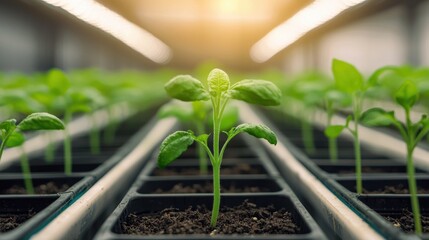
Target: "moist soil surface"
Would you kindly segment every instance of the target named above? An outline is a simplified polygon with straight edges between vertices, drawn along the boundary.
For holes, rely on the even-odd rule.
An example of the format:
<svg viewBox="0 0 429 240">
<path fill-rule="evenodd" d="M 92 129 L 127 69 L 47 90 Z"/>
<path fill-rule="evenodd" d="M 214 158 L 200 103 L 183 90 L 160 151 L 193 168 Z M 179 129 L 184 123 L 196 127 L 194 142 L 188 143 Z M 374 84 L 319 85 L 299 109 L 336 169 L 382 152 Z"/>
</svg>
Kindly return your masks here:
<svg viewBox="0 0 429 240">
<path fill-rule="evenodd" d="M 35 215 L 36 214 L 32 211 L 27 212 L 29 213 L 12 214 L 8 213 L 0 213 L 0 232 L 6 232 L 14 229 Z"/>
<path fill-rule="evenodd" d="M 57 193 L 66 191 L 70 186 L 66 184 L 62 184 L 60 185 L 52 181 L 46 183 L 34 186 L 35 195 L 36 194 L 55 194 Z M 27 194 L 25 187 L 18 185 L 13 185 L 12 187 L 5 189 L 0 192 L 2 194 Z"/>
<path fill-rule="evenodd" d="M 374 190 L 368 190 L 364 188 L 363 189 L 363 193 L 366 194 L 409 194 L 408 186 L 402 184 L 399 184 L 391 186 L 388 185 L 383 188 L 378 189 Z M 429 189 L 427 188 L 418 187 L 417 191 L 419 195 L 420 194 L 429 194 Z"/>
<path fill-rule="evenodd" d="M 216 228 L 210 227 L 210 223 L 211 211 L 204 206 L 199 205 L 194 207 L 190 207 L 185 210 L 181 210 L 174 208 L 166 208 L 160 212 L 141 214 L 135 213 L 129 214 L 121 224 L 122 233 L 137 235 L 142 235 L 183 234 L 208 234 L 212 235 L 221 234 L 241 234 L 245 235 L 262 234 L 297 234 L 301 233 L 301 228 L 294 221 L 292 214 L 284 209 L 277 210 L 272 206 L 262 207 L 258 207 L 254 204 L 246 200 L 240 205 L 232 208 L 226 207 L 222 208 L 218 219 Z"/>
<path fill-rule="evenodd" d="M 187 184 L 179 183 L 168 189 L 164 189 L 160 188 L 156 189 L 153 193 L 209 193 L 213 192 L 212 182 L 205 182 L 201 184 L 195 183 L 197 184 Z M 221 192 L 226 193 L 247 193 L 266 192 L 270 192 L 270 189 L 266 187 L 252 186 L 251 185 L 239 186 L 232 184 L 226 187 L 221 185 Z"/>
<path fill-rule="evenodd" d="M 169 168 L 161 169 L 157 168 L 153 170 L 152 176 L 167 176 L 188 175 L 200 175 L 200 172 L 198 167 L 185 167 L 187 168 L 180 167 L 176 168 L 173 167 Z M 239 165 L 227 166 L 222 166 L 221 169 L 221 175 L 230 175 L 253 174 L 264 174 L 264 172 L 260 169 L 262 168 L 255 168 L 251 166 L 253 165 L 247 164 L 237 164 Z M 211 175 L 211 171 L 209 168 L 209 173 L 207 174 Z"/>
<path fill-rule="evenodd" d="M 407 233 L 413 233 L 414 231 L 414 223 L 413 216 L 412 212 L 411 212 L 406 209 L 404 209 L 401 216 L 395 217 L 389 216 L 385 216 L 385 217 L 389 222 L 393 223 L 394 227 L 401 228 L 401 230 Z M 427 215 L 422 215 L 421 217 L 422 223 L 423 233 L 429 233 L 429 216 Z"/>
</svg>

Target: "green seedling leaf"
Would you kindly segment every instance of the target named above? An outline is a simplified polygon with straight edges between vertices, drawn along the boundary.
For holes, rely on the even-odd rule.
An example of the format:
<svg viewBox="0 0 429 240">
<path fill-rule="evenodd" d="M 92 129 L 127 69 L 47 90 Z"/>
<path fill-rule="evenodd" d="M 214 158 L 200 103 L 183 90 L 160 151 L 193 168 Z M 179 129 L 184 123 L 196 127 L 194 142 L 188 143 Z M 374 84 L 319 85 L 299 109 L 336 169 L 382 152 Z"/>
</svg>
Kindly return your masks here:
<svg viewBox="0 0 429 240">
<path fill-rule="evenodd" d="M 200 81 L 196 79 L 189 75 L 180 75 L 175 77 L 168 82 L 164 85 L 166 92 L 172 97 L 184 101 L 197 101 L 204 100 L 204 101 L 209 99 L 209 95 L 205 89 Z"/>
<path fill-rule="evenodd" d="M 64 124 L 60 119 L 53 115 L 48 113 L 40 112 L 42 113 L 34 113 L 28 116 L 23 120 L 20 123 L 17 127 L 22 131 L 35 130 L 58 130 L 63 129 L 65 128 Z"/>
<path fill-rule="evenodd" d="M 162 119 L 163 118 L 174 117 L 178 119 L 178 120 L 182 122 L 191 121 L 193 116 L 191 108 L 185 106 L 179 102 L 170 102 L 170 103 L 163 105 L 160 109 L 157 114 L 158 117 Z"/>
<path fill-rule="evenodd" d="M 275 134 L 271 129 L 264 125 L 260 124 L 255 124 L 243 123 L 245 124 L 241 124 L 231 130 L 230 134 L 232 133 L 234 136 L 238 134 L 238 133 L 245 132 L 257 138 L 262 138 L 266 140 L 271 144 L 276 145 L 277 143 L 277 138 Z"/>
<path fill-rule="evenodd" d="M 92 109 L 91 108 L 89 105 L 82 103 L 75 103 L 71 105 L 70 105 L 67 110 L 71 113 L 75 113 L 79 112 L 83 113 L 87 113 L 91 112 Z"/>
<path fill-rule="evenodd" d="M 257 104 L 265 106 L 272 106 L 279 105 L 281 101 L 282 95 L 280 89 L 275 85 L 271 82 L 263 80 L 243 80 L 233 85 L 232 89 L 229 91 L 231 98 L 244 101 L 253 104 Z"/>
<path fill-rule="evenodd" d="M 50 70 L 47 76 L 47 83 L 49 87 L 55 94 L 59 95 L 63 95 L 69 89 L 70 85 L 70 81 L 62 71 L 58 69 L 53 69 L 51 70 Z"/>
<path fill-rule="evenodd" d="M 215 68 L 209 73 L 208 78 L 208 85 L 210 93 L 213 96 L 218 96 L 223 92 L 227 91 L 228 90 L 230 85 L 230 81 L 228 76 L 224 71 L 217 68 Z"/>
<path fill-rule="evenodd" d="M 418 90 L 416 86 L 413 82 L 409 81 L 405 81 L 398 90 L 395 95 L 395 99 L 397 103 L 406 109 L 411 109 L 417 101 L 418 99 Z"/>
<path fill-rule="evenodd" d="M 188 149 L 188 148 L 194 141 L 194 137 L 192 133 L 187 131 L 177 131 L 170 135 L 163 141 L 161 145 L 160 150 L 157 161 L 159 167 L 164 168 L 180 156 L 184 152 Z"/>
<path fill-rule="evenodd" d="M 0 123 L 0 129 L 3 130 L 5 131 L 3 132 L 8 132 L 14 130 L 14 129 L 16 125 L 16 119 L 10 119 L 6 120 Z"/>
<path fill-rule="evenodd" d="M 350 106 L 352 103 L 352 99 L 346 94 L 340 91 L 336 90 L 329 90 L 326 94 L 325 96 L 328 101 L 332 102 L 333 106 L 343 107 Z"/>
<path fill-rule="evenodd" d="M 209 134 L 202 134 L 194 138 L 196 141 L 203 143 L 206 145 L 207 145 L 208 137 L 209 139 Z"/>
<path fill-rule="evenodd" d="M 375 86 L 379 84 L 378 81 L 381 75 L 389 71 L 394 71 L 398 68 L 394 66 L 385 66 L 378 69 L 372 74 L 371 75 L 368 80 L 368 85 L 371 86 Z"/>
<path fill-rule="evenodd" d="M 371 126 L 388 126 L 395 123 L 396 121 L 393 111 L 386 111 L 380 108 L 371 108 L 364 112 L 361 116 L 360 122 L 364 125 Z"/>
<path fill-rule="evenodd" d="M 330 126 L 329 126 L 325 129 L 324 134 L 329 138 L 337 138 L 345 128 L 345 126 L 341 125 L 332 125 Z"/>
<path fill-rule="evenodd" d="M 17 131 L 14 131 L 9 137 L 6 143 L 5 144 L 6 147 L 14 147 L 19 146 L 23 144 L 25 140 L 25 138 L 23 134 Z"/>
<path fill-rule="evenodd" d="M 352 65 L 346 62 L 337 59 L 333 59 L 332 66 L 333 73 L 335 80 L 337 86 L 339 90 L 346 92 L 350 94 L 354 92 L 364 90 L 364 81 L 362 76 L 360 72 Z"/>
</svg>

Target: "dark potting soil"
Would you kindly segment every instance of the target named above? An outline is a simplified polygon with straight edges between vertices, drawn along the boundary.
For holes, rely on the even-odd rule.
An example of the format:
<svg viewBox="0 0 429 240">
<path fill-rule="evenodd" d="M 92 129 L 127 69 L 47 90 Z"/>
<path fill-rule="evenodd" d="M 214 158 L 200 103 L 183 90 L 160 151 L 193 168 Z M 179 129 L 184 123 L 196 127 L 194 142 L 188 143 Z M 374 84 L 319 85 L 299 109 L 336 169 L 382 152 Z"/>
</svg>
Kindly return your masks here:
<svg viewBox="0 0 429 240">
<path fill-rule="evenodd" d="M 30 210 L 28 213 L 13 214 L 7 213 L 0 213 L 0 232 L 6 232 L 14 229 L 35 215 L 35 212 L 34 212 Z"/>
<path fill-rule="evenodd" d="M 36 194 L 55 194 L 57 193 L 66 191 L 66 190 L 71 187 L 67 184 L 63 184 L 59 185 L 53 181 L 49 181 L 49 182 L 34 186 L 35 195 Z M 0 192 L 2 194 L 27 194 L 26 188 L 20 185 L 14 185 L 9 188 L 5 189 Z"/>
<path fill-rule="evenodd" d="M 208 234 L 212 235 L 219 234 L 242 234 L 246 235 L 261 234 L 295 234 L 300 233 L 301 229 L 294 221 L 292 214 L 283 209 L 277 210 L 272 206 L 262 207 L 258 207 L 254 204 L 246 200 L 241 205 L 231 208 L 222 206 L 219 216 L 216 228 L 210 227 L 210 223 L 211 211 L 204 206 L 199 205 L 194 207 L 190 207 L 185 210 L 181 210 L 174 208 L 167 208 L 160 212 L 145 214 L 135 213 L 129 214 L 121 224 L 122 231 L 126 234 L 140 235 L 181 234 Z"/>
<path fill-rule="evenodd" d="M 394 226 L 403 229 L 401 230 L 407 233 L 413 233 L 414 231 L 414 223 L 413 216 L 412 212 L 411 212 L 406 209 L 404 209 L 401 216 L 397 217 L 388 216 L 384 217 L 390 222 L 393 223 Z M 423 233 L 429 233 L 429 216 L 425 216 L 421 216 L 423 231 Z"/>
<path fill-rule="evenodd" d="M 229 175 L 250 174 L 264 174 L 262 173 L 260 168 L 254 168 L 249 164 L 237 164 L 239 165 L 229 166 L 222 166 L 221 169 L 221 175 Z M 198 167 L 188 167 L 186 168 L 168 168 L 162 169 L 156 168 L 153 172 L 152 176 L 164 176 L 187 175 L 200 175 L 200 172 Z M 208 174 L 212 174 L 210 168 Z"/>
<path fill-rule="evenodd" d="M 398 185 L 388 186 L 384 186 L 384 188 L 373 190 L 370 191 L 363 188 L 363 193 L 366 194 L 409 194 L 408 186 L 404 186 L 403 184 L 396 184 Z M 429 189 L 427 188 L 418 187 L 417 191 L 419 195 L 420 194 L 429 194 Z"/>
<path fill-rule="evenodd" d="M 395 172 L 395 170 L 394 168 L 386 167 L 375 167 L 363 166 L 361 170 L 363 174 L 364 173 L 390 173 Z M 349 169 L 351 170 L 346 169 L 338 171 L 338 174 L 353 174 L 355 173 L 355 169 L 354 166 Z"/>
<path fill-rule="evenodd" d="M 213 187 L 211 182 L 205 182 L 201 184 L 194 184 L 186 185 L 182 183 L 179 183 L 168 189 L 164 189 L 160 188 L 156 189 L 153 193 L 209 193 L 213 192 Z M 226 193 L 245 193 L 266 192 L 270 192 L 269 188 L 267 188 L 256 186 L 237 186 L 234 184 L 232 184 L 227 187 L 223 187 L 221 183 L 221 192 Z"/>
</svg>

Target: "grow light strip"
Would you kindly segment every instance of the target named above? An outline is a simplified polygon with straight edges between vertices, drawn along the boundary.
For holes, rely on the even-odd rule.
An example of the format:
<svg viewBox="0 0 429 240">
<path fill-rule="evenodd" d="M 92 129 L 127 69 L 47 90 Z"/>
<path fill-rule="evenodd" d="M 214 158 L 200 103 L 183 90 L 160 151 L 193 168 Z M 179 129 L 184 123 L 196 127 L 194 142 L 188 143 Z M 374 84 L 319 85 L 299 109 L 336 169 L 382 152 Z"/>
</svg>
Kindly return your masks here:
<svg viewBox="0 0 429 240">
<path fill-rule="evenodd" d="M 157 63 L 166 63 L 171 59 L 172 55 L 170 48 L 160 40 L 147 31 L 127 20 L 118 14 L 112 11 L 101 4 L 93 0 L 41 0 L 53 6 L 61 8 L 81 20 L 108 33 L 144 56 Z"/>
<path fill-rule="evenodd" d="M 367 0 L 317 0 L 297 13 L 288 20 L 276 27 L 251 47 L 250 54 L 251 58 L 256 62 L 262 63 L 270 59 L 276 54 L 296 41 L 310 31 L 332 19 L 345 10 L 362 3 Z"/>
</svg>

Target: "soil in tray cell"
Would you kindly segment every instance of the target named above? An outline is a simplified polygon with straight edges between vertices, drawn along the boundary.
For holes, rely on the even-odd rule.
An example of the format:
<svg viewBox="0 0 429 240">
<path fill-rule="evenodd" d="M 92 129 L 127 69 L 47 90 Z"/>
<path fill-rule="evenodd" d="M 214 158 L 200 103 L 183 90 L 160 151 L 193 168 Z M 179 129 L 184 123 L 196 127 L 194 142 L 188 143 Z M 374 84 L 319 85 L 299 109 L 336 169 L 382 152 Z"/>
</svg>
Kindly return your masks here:
<svg viewBox="0 0 429 240">
<path fill-rule="evenodd" d="M 185 185 L 183 183 L 179 183 L 173 186 L 172 188 L 168 189 L 164 189 L 160 188 L 156 189 L 153 193 L 209 193 L 213 192 L 213 187 L 211 183 L 210 182 L 206 182 L 202 184 L 195 183 L 197 184 Z M 221 192 L 226 193 L 246 193 L 265 192 L 269 192 L 269 190 L 270 189 L 257 186 L 253 186 L 249 185 L 249 186 L 238 187 L 234 185 L 230 185 L 226 187 L 221 187 Z"/>
<path fill-rule="evenodd" d="M 246 200 L 242 204 L 232 207 L 222 207 L 216 228 L 210 227 L 211 210 L 203 205 L 198 205 L 194 207 L 189 207 L 184 210 L 180 210 L 175 208 L 167 208 L 159 212 L 150 214 L 129 214 L 121 224 L 122 232 L 126 234 L 148 235 L 153 234 L 210 234 L 212 235 L 221 234 L 294 234 L 301 233 L 301 228 L 294 220 L 292 214 L 283 208 L 279 209 L 275 209 L 272 205 L 265 207 L 259 207 L 255 204 Z"/>
<path fill-rule="evenodd" d="M 36 194 L 55 194 L 60 192 L 64 192 L 71 187 L 67 184 L 58 184 L 52 181 L 49 181 L 49 182 L 37 185 L 34 186 L 35 195 Z M 27 194 L 26 188 L 21 185 L 14 185 L 6 189 L 1 189 L 0 194 Z"/>
<path fill-rule="evenodd" d="M 364 179 L 362 185 L 363 183 L 363 194 L 409 194 L 408 185 L 407 179 Z M 429 194 L 429 179 L 417 179 L 417 188 L 418 194 Z M 340 184 L 349 190 L 349 191 L 356 192 L 356 179 L 341 179 L 337 181 Z"/>
<path fill-rule="evenodd" d="M 20 213 L 14 214 L 4 213 L 0 213 L 0 232 L 6 232 L 14 229 L 18 227 L 23 223 L 35 215 L 35 212 L 34 212 L 30 210 L 28 213 Z"/>
<path fill-rule="evenodd" d="M 148 182 L 137 192 L 142 193 L 158 193 L 162 194 L 173 193 L 213 193 L 212 181 L 206 180 L 202 181 L 188 180 L 184 180 L 184 181 L 177 183 L 177 181 Z M 221 181 L 221 192 L 226 193 L 250 193 L 267 192 L 271 192 L 280 191 L 281 189 L 274 181 L 266 179 L 265 180 L 257 179 L 252 179 L 248 180 L 225 180 Z"/>
<path fill-rule="evenodd" d="M 371 165 L 369 166 L 362 166 L 362 173 L 366 174 L 387 173 L 402 173 L 406 174 L 406 166 L 398 165 Z M 334 165 L 319 165 L 320 168 L 325 171 L 332 174 L 354 174 L 355 172 L 355 166 L 353 165 L 340 165 L 340 164 L 336 166 Z M 423 171 L 419 169 L 416 169 L 416 173 L 422 173 Z"/>
<path fill-rule="evenodd" d="M 412 212 L 411 212 L 406 209 L 404 209 L 401 214 L 394 215 L 388 216 L 383 216 L 396 227 L 401 228 L 401 230 L 407 233 L 413 233 L 414 231 L 414 223 L 413 216 Z M 429 215 L 422 215 L 421 218 L 423 230 L 423 233 L 429 233 Z"/>
<path fill-rule="evenodd" d="M 383 187 L 385 188 L 381 188 L 373 190 L 368 190 L 364 188 L 363 189 L 363 193 L 366 194 L 409 194 L 408 185 L 398 184 L 396 185 L 387 185 Z M 427 187 L 418 187 L 417 191 L 419 195 L 420 194 L 429 194 L 429 188 Z"/>
<path fill-rule="evenodd" d="M 267 174 L 261 165 L 243 164 L 234 165 L 230 166 L 226 165 L 221 167 L 221 175 L 230 175 L 253 174 Z M 151 176 L 165 176 L 188 175 L 200 175 L 199 167 L 195 166 L 169 166 L 163 169 L 156 168 L 152 173 Z M 211 175 L 211 169 L 209 169 L 209 175 Z"/>
</svg>

